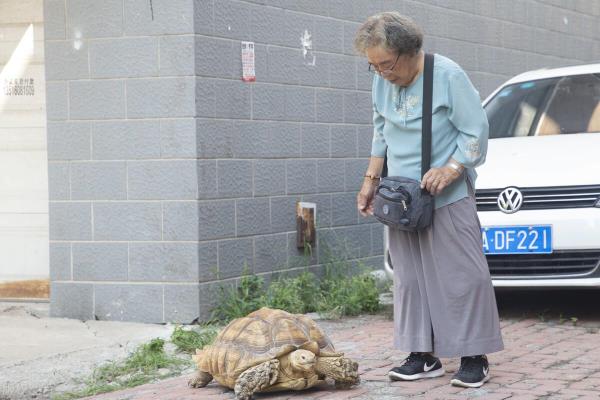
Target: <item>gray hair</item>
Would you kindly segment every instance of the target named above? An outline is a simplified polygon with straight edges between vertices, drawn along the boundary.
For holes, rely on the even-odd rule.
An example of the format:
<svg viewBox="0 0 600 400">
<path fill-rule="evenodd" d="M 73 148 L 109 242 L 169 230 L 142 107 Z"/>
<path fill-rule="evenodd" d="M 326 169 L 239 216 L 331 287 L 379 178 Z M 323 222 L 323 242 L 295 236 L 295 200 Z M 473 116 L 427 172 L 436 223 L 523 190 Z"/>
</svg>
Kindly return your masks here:
<svg viewBox="0 0 600 400">
<path fill-rule="evenodd" d="M 374 47 L 380 46 L 398 53 L 399 54 L 412 56 L 417 54 L 421 49 L 423 41 L 423 33 L 420 27 L 411 19 L 395 11 L 379 13 L 369 17 L 358 30 L 354 42 L 355 49 L 361 54 L 365 54 L 367 49 Z"/>
</svg>

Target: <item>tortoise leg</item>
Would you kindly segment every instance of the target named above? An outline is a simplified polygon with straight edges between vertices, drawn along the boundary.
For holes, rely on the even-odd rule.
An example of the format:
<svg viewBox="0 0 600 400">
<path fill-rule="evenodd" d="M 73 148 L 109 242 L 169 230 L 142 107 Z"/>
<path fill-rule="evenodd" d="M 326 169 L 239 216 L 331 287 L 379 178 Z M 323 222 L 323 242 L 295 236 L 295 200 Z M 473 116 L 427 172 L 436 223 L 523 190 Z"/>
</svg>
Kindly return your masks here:
<svg viewBox="0 0 600 400">
<path fill-rule="evenodd" d="M 253 393 L 260 391 L 274 384 L 278 380 L 280 360 L 274 359 L 275 360 L 270 360 L 248 369 L 241 374 L 236 381 L 234 389 L 237 400 L 251 400 Z"/>
<path fill-rule="evenodd" d="M 213 376 L 207 372 L 202 371 L 198 370 L 196 374 L 193 378 L 188 381 L 188 385 L 191 387 L 195 388 L 204 387 L 213 380 Z"/>
<path fill-rule="evenodd" d="M 319 376 L 329 377 L 335 381 L 336 388 L 348 388 L 359 383 L 360 379 L 358 375 L 358 364 L 350 359 L 339 356 L 337 357 L 317 357 L 316 371 Z"/>
</svg>

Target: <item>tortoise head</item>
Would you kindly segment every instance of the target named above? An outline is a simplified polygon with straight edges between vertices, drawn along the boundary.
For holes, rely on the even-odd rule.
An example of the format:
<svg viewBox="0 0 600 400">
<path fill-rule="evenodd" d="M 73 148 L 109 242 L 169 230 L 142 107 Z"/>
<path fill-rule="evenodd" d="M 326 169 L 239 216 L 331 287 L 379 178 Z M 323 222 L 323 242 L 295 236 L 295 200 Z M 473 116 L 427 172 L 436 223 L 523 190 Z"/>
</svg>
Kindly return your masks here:
<svg viewBox="0 0 600 400">
<path fill-rule="evenodd" d="M 313 371 L 314 367 L 316 363 L 316 358 L 315 354 L 307 350 L 300 349 L 295 351 L 290 354 L 290 364 L 293 369 L 298 371 L 307 372 Z"/>
</svg>

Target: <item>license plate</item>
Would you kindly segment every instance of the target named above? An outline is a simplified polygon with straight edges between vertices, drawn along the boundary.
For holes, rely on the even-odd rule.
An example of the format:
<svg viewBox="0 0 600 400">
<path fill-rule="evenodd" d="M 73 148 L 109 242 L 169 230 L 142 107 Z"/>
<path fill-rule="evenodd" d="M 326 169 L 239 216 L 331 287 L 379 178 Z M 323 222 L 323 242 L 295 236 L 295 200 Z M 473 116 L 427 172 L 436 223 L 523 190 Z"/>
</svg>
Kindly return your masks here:
<svg viewBox="0 0 600 400">
<path fill-rule="evenodd" d="M 533 253 L 552 253 L 552 225 L 536 225 L 534 226 L 508 226 L 482 227 L 483 250 L 485 254 L 510 254 Z"/>
</svg>

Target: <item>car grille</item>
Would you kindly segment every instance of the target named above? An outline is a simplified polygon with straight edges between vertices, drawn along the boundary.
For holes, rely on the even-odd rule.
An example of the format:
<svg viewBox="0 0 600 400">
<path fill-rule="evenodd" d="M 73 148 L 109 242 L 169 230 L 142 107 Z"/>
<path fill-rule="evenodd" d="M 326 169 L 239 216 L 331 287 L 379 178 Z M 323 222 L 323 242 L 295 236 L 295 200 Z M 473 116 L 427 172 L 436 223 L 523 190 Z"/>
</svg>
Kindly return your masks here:
<svg viewBox="0 0 600 400">
<path fill-rule="evenodd" d="M 600 185 L 591 185 L 587 186 L 542 187 L 528 188 L 519 188 L 523 195 L 523 203 L 520 210 L 534 209 L 547 209 L 574 208 L 593 207 L 600 197 Z M 504 189 L 481 189 L 476 191 L 477 207 L 478 211 L 498 211 L 497 199 L 499 195 Z"/>
<path fill-rule="evenodd" d="M 588 273 L 594 269 L 600 261 L 600 250 L 584 250 L 580 251 L 556 251 L 551 254 L 521 254 L 499 255 L 486 255 L 491 275 L 496 276 L 517 275 L 521 276 L 540 275 L 583 274 Z"/>
</svg>

